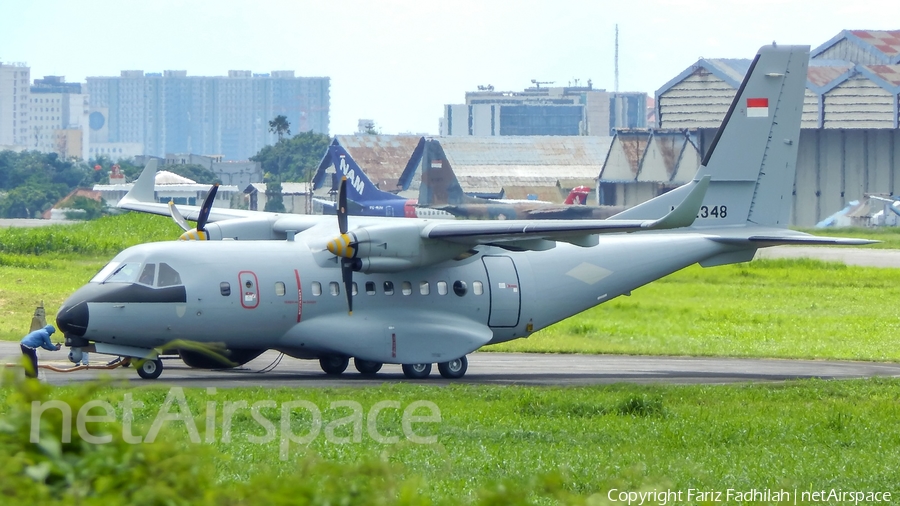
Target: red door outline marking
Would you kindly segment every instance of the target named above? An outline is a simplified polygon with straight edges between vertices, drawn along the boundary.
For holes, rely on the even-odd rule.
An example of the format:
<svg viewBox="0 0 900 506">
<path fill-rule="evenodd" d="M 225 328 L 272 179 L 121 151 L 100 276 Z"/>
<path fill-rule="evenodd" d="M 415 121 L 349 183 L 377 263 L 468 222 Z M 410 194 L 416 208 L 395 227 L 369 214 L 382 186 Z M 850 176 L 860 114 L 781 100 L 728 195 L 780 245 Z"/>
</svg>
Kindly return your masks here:
<svg viewBox="0 0 900 506">
<path fill-rule="evenodd" d="M 255 309 L 259 304 L 259 285 L 257 277 L 252 271 L 239 271 L 239 286 L 241 290 L 241 304 L 244 309 Z M 241 277 L 245 274 L 253 275 L 253 280 L 254 286 L 250 288 L 244 287 L 244 279 Z M 248 298 L 250 298 L 251 304 L 247 303 Z"/>
</svg>

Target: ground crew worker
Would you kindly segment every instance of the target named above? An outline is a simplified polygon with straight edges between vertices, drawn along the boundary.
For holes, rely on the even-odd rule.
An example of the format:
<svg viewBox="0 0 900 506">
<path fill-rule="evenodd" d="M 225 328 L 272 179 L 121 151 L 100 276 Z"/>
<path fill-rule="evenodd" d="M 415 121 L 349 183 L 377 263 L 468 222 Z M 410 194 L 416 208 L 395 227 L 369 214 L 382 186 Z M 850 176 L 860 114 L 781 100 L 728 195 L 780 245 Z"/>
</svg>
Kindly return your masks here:
<svg viewBox="0 0 900 506">
<path fill-rule="evenodd" d="M 31 365 L 31 369 L 26 368 L 26 377 L 38 378 L 38 362 L 36 349 L 39 347 L 52 351 L 59 351 L 62 346 L 53 344 L 50 337 L 56 330 L 53 326 L 48 324 L 44 328 L 33 331 L 28 334 L 21 340 L 20 345 L 23 355 L 29 358 Z"/>
</svg>

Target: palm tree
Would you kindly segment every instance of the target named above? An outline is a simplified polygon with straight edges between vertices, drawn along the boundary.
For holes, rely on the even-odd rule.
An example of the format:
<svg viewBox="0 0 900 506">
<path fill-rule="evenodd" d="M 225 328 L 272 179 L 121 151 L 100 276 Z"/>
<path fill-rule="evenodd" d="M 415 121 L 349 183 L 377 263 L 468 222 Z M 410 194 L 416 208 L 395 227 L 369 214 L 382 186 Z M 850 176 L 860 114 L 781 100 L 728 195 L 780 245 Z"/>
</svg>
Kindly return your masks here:
<svg viewBox="0 0 900 506">
<path fill-rule="evenodd" d="M 277 135 L 280 142 L 285 134 L 290 135 L 290 124 L 287 120 L 286 116 L 282 115 L 277 115 L 273 120 L 269 121 L 269 132 L 277 134 Z"/>
</svg>

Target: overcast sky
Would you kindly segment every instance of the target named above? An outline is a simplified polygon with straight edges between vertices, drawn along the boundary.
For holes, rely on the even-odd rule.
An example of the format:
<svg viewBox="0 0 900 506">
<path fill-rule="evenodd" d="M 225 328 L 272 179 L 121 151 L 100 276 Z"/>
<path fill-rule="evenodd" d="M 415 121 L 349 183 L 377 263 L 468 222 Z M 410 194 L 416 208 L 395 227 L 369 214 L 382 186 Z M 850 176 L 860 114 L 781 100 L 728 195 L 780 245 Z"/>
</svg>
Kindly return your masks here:
<svg viewBox="0 0 900 506">
<path fill-rule="evenodd" d="M 64 75 L 69 82 L 83 82 L 86 76 L 118 76 L 121 70 L 185 70 L 195 76 L 225 75 L 232 69 L 253 71 L 294 70 L 298 76 L 327 76 L 331 78 L 330 135 L 354 133 L 359 118 L 372 118 L 382 133 L 437 133 L 443 104 L 464 103 L 464 93 L 490 83 L 498 90 L 522 91 L 533 79 L 565 85 L 575 79 L 592 80 L 595 88 L 614 90 L 614 30 L 619 25 L 619 90 L 651 93 L 701 58 L 751 58 L 760 46 L 767 43 L 821 45 L 843 29 L 900 29 L 900 0 L 622 0 L 411 1 L 389 0 L 203 0 L 0 0 L 0 62 L 27 62 L 33 79 L 48 75 Z"/>
</svg>

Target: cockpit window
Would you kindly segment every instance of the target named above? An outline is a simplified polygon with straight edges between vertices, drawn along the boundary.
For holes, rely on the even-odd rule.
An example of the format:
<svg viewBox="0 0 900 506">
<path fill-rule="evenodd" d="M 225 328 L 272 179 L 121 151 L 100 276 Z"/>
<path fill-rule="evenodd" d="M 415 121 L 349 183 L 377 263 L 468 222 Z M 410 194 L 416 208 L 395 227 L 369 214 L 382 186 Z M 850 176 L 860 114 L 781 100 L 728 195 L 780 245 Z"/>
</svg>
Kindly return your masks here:
<svg viewBox="0 0 900 506">
<path fill-rule="evenodd" d="M 138 280 L 138 284 L 139 283 L 146 285 L 152 286 L 154 281 L 156 268 L 156 264 L 146 264 L 144 267 Z"/>
<path fill-rule="evenodd" d="M 139 272 L 140 264 L 139 262 L 124 262 L 114 266 L 113 263 L 111 263 L 93 278 L 102 283 L 111 283 L 115 282 L 120 283 L 130 283 L 135 281 Z M 111 266 L 113 266 L 105 277 L 100 276 Z"/>
<path fill-rule="evenodd" d="M 115 269 L 121 265 L 121 262 L 114 262 L 109 263 L 100 270 L 90 281 L 98 283 L 103 282 Z"/>
<path fill-rule="evenodd" d="M 182 284 L 180 276 L 178 272 L 165 263 L 159 263 L 159 272 L 157 286 L 162 287 L 178 285 Z"/>
</svg>

